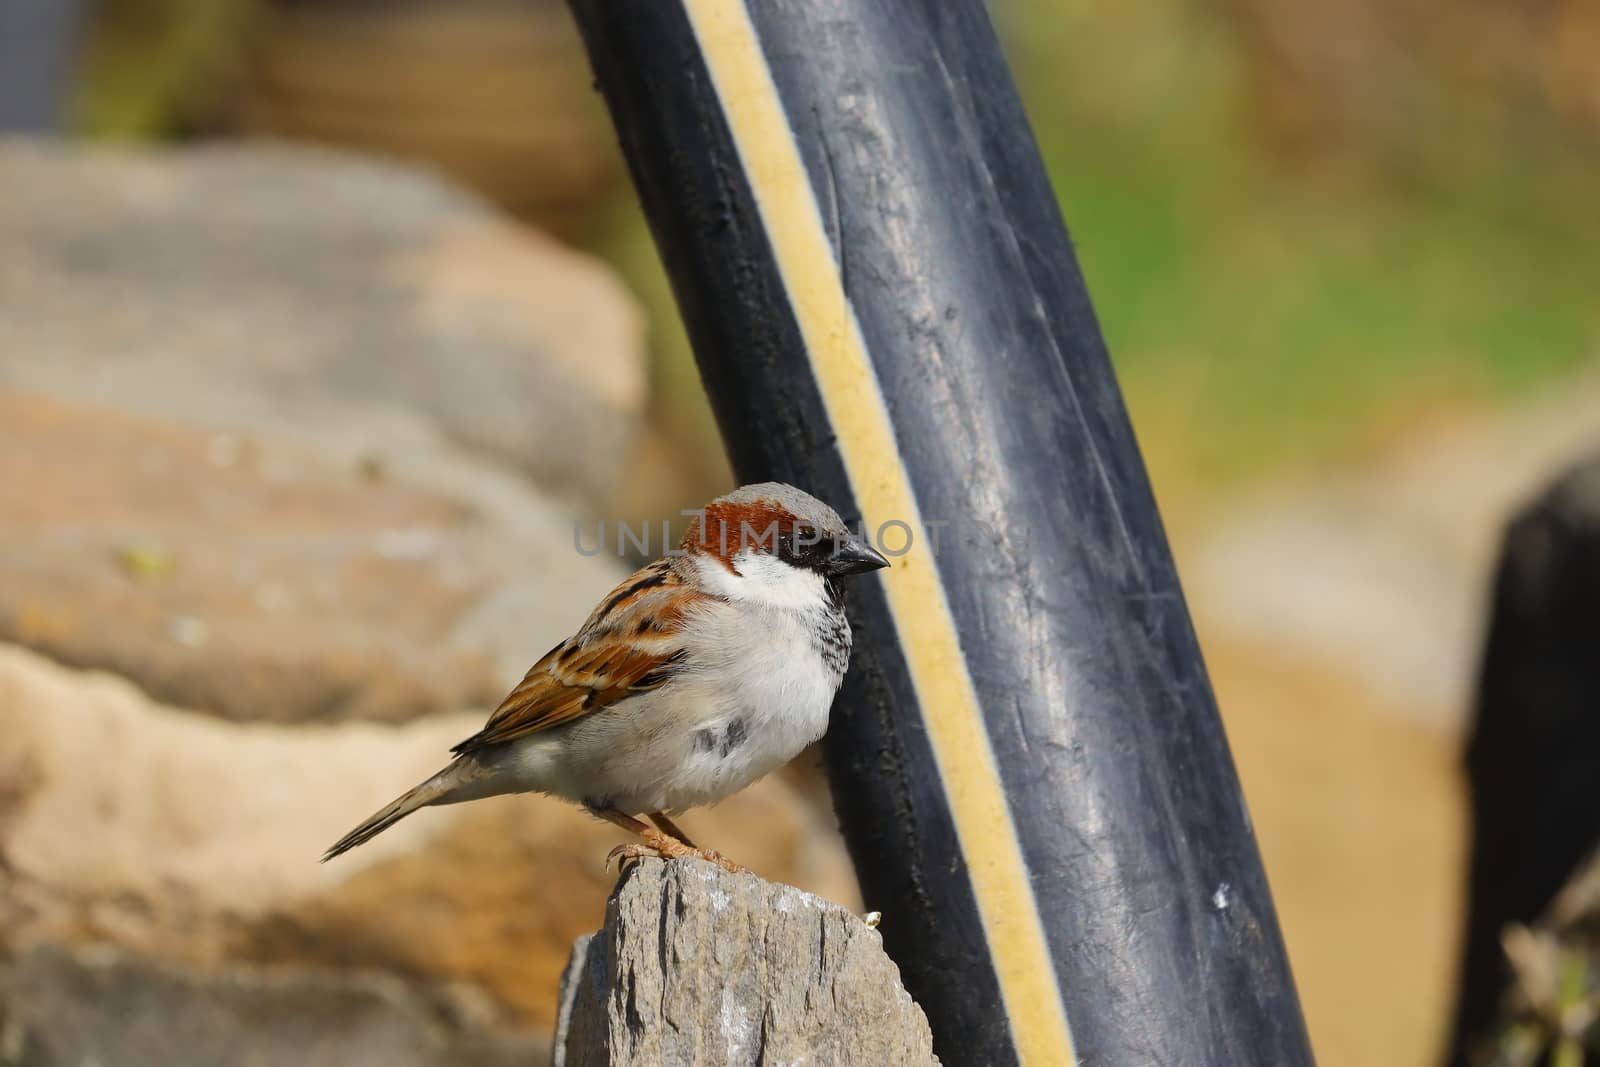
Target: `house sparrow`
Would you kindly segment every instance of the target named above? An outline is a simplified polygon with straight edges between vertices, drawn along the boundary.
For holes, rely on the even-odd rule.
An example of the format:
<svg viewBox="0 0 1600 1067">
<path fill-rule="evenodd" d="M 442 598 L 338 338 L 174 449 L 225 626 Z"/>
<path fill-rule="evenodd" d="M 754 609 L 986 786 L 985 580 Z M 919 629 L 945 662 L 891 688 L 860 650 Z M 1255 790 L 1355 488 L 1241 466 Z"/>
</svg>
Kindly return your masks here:
<svg viewBox="0 0 1600 1067">
<path fill-rule="evenodd" d="M 326 851 L 324 861 L 363 843 L 419 808 L 508 793 L 539 792 L 564 798 L 639 836 L 643 843 L 620 846 L 611 855 L 707 858 L 733 871 L 743 868 L 692 844 L 668 815 L 725 798 L 787 762 L 822 735 L 848 661 L 852 637 L 834 580 L 888 566 L 887 559 L 849 531 L 835 511 L 798 489 L 777 482 L 745 486 L 712 502 L 694 520 L 676 552 L 634 572 L 605 598 L 576 633 L 541 658 L 475 734 L 453 747 L 454 762 L 367 819 Z"/>
</svg>

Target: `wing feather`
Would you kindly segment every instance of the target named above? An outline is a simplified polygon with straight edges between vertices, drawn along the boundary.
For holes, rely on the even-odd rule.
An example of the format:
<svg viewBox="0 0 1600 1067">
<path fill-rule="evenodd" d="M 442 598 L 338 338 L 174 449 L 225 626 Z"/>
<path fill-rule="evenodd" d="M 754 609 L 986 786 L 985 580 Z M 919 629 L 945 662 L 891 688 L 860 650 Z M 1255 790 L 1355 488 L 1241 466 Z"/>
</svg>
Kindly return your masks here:
<svg viewBox="0 0 1600 1067">
<path fill-rule="evenodd" d="M 454 747 L 458 756 L 513 740 L 595 713 L 627 697 L 665 685 L 683 667 L 686 655 L 681 632 L 693 605 L 714 599 L 688 585 L 666 558 L 646 566 L 618 585 L 575 635 L 542 657 L 490 716 L 483 729 Z"/>
</svg>

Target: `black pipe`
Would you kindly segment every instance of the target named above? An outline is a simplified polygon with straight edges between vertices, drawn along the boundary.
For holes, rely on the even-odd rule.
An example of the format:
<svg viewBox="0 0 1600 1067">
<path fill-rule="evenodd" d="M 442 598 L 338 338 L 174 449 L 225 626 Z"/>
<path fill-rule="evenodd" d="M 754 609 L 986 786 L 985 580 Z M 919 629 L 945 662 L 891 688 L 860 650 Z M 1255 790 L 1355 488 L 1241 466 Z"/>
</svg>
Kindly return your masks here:
<svg viewBox="0 0 1600 1067">
<path fill-rule="evenodd" d="M 739 477 L 790 480 L 878 526 L 889 519 L 931 524 L 881 581 L 861 582 L 851 606 L 859 645 L 825 745 L 838 811 L 870 907 L 884 910 L 883 939 L 929 1018 L 944 1063 L 1222 1064 L 1297 1067 L 1312 1059 L 1256 846 L 1159 517 L 1070 243 L 992 28 L 976 0 L 571 0 L 689 331 Z"/>
<path fill-rule="evenodd" d="M 1457 1005 L 1445 1062 L 1452 1067 L 1492 1061 L 1484 1052 L 1506 1022 L 1506 994 L 1516 981 L 1502 942 L 1507 926 L 1537 922 L 1600 844 L 1600 809 L 1594 802 L 1600 771 L 1600 666 L 1594 658 L 1600 635 L 1600 455 L 1595 452 L 1563 472 L 1510 520 L 1503 537 L 1479 679 L 1476 705 L 1465 756 L 1472 830 Z"/>
</svg>

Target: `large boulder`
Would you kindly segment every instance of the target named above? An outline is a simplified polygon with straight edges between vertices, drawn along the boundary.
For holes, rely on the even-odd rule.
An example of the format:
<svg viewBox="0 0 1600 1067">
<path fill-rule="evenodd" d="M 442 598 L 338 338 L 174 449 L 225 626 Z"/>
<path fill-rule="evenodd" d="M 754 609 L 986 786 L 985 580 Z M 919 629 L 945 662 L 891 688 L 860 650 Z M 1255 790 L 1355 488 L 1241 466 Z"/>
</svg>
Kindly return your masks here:
<svg viewBox="0 0 1600 1067">
<path fill-rule="evenodd" d="M 0 140 L 0 422 L 8 431 L 0 472 L 8 503 L 0 540 L 0 639 L 21 642 L 74 665 L 118 670 L 164 701 L 244 720 L 393 719 L 496 702 L 529 664 L 573 628 L 625 569 L 619 559 L 579 556 L 572 524 L 616 491 L 645 405 L 638 311 L 606 267 L 496 216 L 469 197 L 417 172 L 323 152 L 257 146 L 140 153 Z"/>
<path fill-rule="evenodd" d="M 510 463 L 549 486 L 601 499 L 621 474 L 647 400 L 641 315 L 613 273 L 599 263 L 498 216 L 473 197 L 419 171 L 327 151 L 268 144 L 228 144 L 177 151 L 82 148 L 54 143 L 0 140 L 0 323 L 0 384 L 182 420 L 213 429 L 298 430 L 328 448 L 379 454 L 440 437 Z"/>
</svg>

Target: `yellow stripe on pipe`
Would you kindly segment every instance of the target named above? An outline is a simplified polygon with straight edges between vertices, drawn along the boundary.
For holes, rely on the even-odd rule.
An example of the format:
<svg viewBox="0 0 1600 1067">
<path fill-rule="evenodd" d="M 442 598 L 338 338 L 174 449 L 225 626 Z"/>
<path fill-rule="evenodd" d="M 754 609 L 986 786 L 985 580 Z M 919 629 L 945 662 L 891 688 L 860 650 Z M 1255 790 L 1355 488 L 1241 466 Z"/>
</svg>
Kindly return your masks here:
<svg viewBox="0 0 1600 1067">
<path fill-rule="evenodd" d="M 822 215 L 749 13 L 739 0 L 683 0 L 760 212 L 857 500 L 867 517 L 904 520 L 917 532 L 924 529 L 875 372 L 833 255 Z M 1069 1067 L 1076 1063 L 1068 1022 L 1025 863 L 953 618 L 930 552 L 907 553 L 881 576 L 966 861 L 1015 1044 L 1024 1064 Z"/>
</svg>

